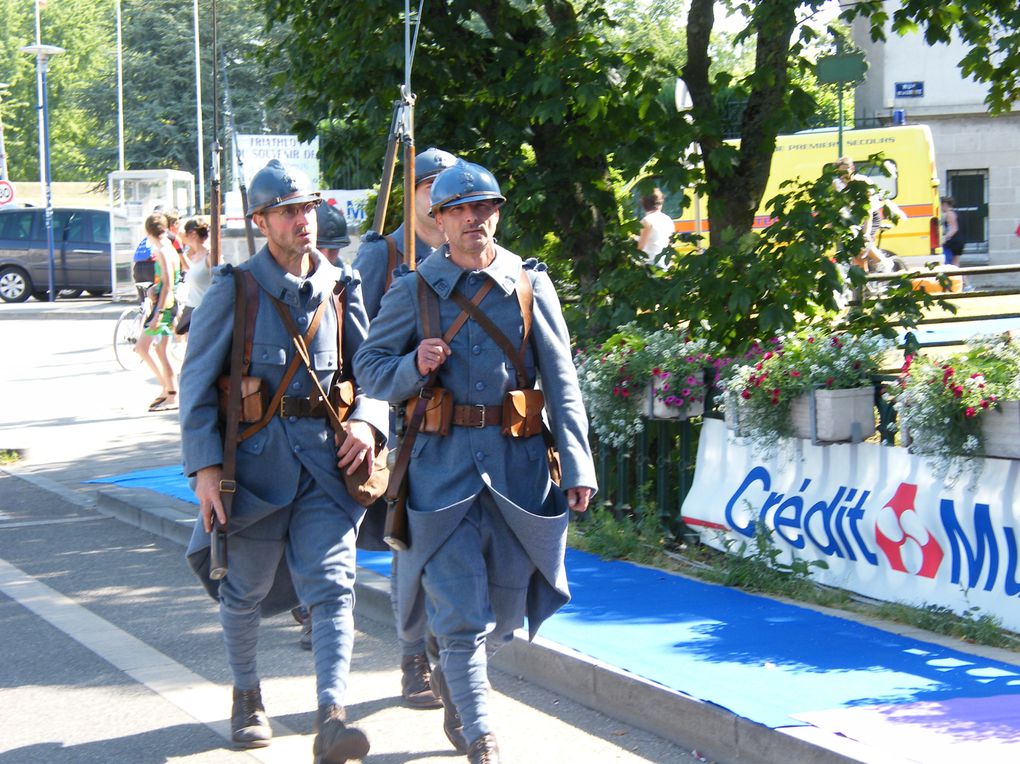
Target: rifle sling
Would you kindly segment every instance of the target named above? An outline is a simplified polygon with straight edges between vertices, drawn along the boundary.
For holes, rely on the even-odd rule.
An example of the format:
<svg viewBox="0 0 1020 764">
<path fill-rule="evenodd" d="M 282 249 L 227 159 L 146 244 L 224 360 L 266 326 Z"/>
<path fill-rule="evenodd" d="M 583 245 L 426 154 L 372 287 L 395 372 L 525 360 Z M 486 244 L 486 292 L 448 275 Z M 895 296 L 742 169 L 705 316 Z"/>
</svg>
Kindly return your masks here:
<svg viewBox="0 0 1020 764">
<path fill-rule="evenodd" d="M 235 289 L 235 304 L 229 374 L 230 380 L 220 487 L 220 497 L 228 524 L 232 511 L 233 498 L 236 492 L 236 455 L 241 412 L 241 388 L 242 366 L 244 362 L 244 347 L 245 319 L 247 312 L 247 295 L 244 277 L 236 268 L 233 272 Z M 213 514 L 214 528 L 219 524 Z"/>
<path fill-rule="evenodd" d="M 383 293 L 388 291 L 392 281 L 393 273 L 398 264 L 398 251 L 395 239 L 389 235 L 384 235 L 384 239 L 387 245 L 387 265 L 385 281 Z"/>
</svg>

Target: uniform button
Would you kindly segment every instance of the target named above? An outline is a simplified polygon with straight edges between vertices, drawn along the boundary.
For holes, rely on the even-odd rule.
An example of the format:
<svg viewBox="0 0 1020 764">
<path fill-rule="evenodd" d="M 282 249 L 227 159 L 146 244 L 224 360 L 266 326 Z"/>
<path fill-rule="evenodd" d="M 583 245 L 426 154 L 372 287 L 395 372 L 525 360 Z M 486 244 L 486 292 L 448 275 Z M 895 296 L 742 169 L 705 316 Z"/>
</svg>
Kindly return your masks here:
<svg viewBox="0 0 1020 764">
<path fill-rule="evenodd" d="M 475 456 L 476 460 L 480 461 L 484 460 L 485 456 L 484 452 L 480 451 L 476 451 Z"/>
<path fill-rule="evenodd" d="M 471 351 L 473 355 L 479 355 L 482 351 L 482 349 L 480 345 L 477 344 L 472 347 Z"/>
<path fill-rule="evenodd" d="M 298 381 L 294 381 L 291 385 L 293 389 L 299 389 L 301 383 Z"/>
<path fill-rule="evenodd" d="M 308 320 L 306 316 L 303 315 L 298 318 L 298 322 L 302 324 L 306 324 Z"/>
<path fill-rule="evenodd" d="M 300 452 L 302 450 L 300 445 L 298 444 L 299 445 L 295 445 L 293 450 L 296 453 Z"/>
<path fill-rule="evenodd" d="M 486 386 L 484 382 L 480 381 L 475 383 L 475 389 L 479 391 L 480 391 L 484 390 Z"/>
<path fill-rule="evenodd" d="M 471 275 L 468 279 L 468 283 L 473 285 L 473 284 L 477 283 L 478 279 L 479 278 L 475 275 Z"/>
<path fill-rule="evenodd" d="M 288 419 L 289 422 L 293 423 L 297 421 L 297 417 L 295 416 L 289 416 Z M 295 450 L 299 450 L 299 447 L 296 447 Z"/>
<path fill-rule="evenodd" d="M 268 352 L 266 351 L 262 351 L 261 356 L 263 360 L 267 360 L 268 358 Z"/>
</svg>

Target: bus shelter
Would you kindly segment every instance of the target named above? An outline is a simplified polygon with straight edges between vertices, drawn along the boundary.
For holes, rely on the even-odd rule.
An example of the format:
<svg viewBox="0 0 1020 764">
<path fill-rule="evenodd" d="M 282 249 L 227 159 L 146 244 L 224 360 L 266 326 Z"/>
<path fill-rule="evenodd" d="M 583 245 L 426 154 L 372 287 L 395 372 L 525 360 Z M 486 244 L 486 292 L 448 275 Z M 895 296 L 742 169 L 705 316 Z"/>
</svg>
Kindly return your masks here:
<svg viewBox="0 0 1020 764">
<path fill-rule="evenodd" d="M 134 297 L 131 269 L 134 251 L 145 236 L 144 220 L 158 208 L 165 210 L 175 208 L 183 219 L 196 213 L 194 176 L 186 171 L 163 169 L 113 171 L 108 177 L 111 241 L 111 274 L 114 299 L 129 294 Z"/>
</svg>

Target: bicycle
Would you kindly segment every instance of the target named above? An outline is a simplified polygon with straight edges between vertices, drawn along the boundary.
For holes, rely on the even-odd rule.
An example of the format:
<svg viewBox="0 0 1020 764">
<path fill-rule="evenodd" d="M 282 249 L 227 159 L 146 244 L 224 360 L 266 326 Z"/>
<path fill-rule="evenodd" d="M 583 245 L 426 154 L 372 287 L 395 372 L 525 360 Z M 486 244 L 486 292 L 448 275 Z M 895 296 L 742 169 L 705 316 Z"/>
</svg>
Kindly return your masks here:
<svg viewBox="0 0 1020 764">
<path fill-rule="evenodd" d="M 125 309 L 118 318 L 115 326 L 113 344 L 115 356 L 118 363 L 124 371 L 133 371 L 141 365 L 142 359 L 134 350 L 138 340 L 144 329 L 146 320 L 151 314 L 153 305 L 148 296 L 148 290 L 151 284 L 144 282 L 136 282 L 139 298 L 139 304 Z M 172 333 L 169 337 L 168 356 L 179 366 L 183 359 L 184 347 L 178 335 Z"/>
</svg>

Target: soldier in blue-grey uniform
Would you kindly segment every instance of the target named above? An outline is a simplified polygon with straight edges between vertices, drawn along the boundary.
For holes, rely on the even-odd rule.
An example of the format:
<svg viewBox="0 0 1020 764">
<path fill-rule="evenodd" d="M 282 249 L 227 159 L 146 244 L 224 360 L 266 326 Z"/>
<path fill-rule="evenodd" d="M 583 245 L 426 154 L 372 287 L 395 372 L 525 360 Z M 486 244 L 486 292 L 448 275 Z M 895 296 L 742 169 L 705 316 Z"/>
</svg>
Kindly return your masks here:
<svg viewBox="0 0 1020 764">
<path fill-rule="evenodd" d="M 224 447 L 217 402 L 217 379 L 229 366 L 235 303 L 234 273 L 229 266 L 219 269 L 196 315 L 181 378 L 181 425 L 184 468 L 199 500 L 201 515 L 187 552 L 189 561 L 217 599 L 228 660 L 233 675 L 232 738 L 237 747 L 259 747 L 269 744 L 271 731 L 262 701 L 255 655 L 260 617 L 303 602 L 311 609 L 318 712 L 313 755 L 317 764 L 333 764 L 364 756 L 370 748 L 363 731 L 346 725 L 344 701 L 352 649 L 356 533 L 365 511 L 349 496 L 340 470 L 352 471 L 385 442 L 389 419 L 386 404 L 358 394 L 339 449 L 306 367 L 302 364 L 289 384 L 276 416 L 236 448 L 236 489 L 231 517 L 225 517 L 220 493 Z M 350 360 L 366 336 L 367 324 L 358 282 L 349 268 L 331 266 L 316 250 L 316 209 L 321 196 L 274 159 L 251 180 L 247 212 L 268 243 L 238 270 L 250 273 L 258 286 L 249 375 L 263 379 L 274 394 L 296 350 L 274 299 L 305 333 L 321 302 L 325 304 L 318 329 L 308 346 L 308 358 L 324 389 L 329 389 L 336 375 L 351 369 Z M 209 533 L 214 513 L 229 532 L 227 577 L 209 582 Z M 338 328 L 330 293 L 340 281 L 347 287 L 342 352 L 338 354 Z"/>
<path fill-rule="evenodd" d="M 452 744 L 472 762 L 499 762 L 498 748 L 489 715 L 486 647 L 505 644 L 527 616 L 531 636 L 569 597 L 564 564 L 568 510 L 585 511 L 597 485 L 587 435 L 588 425 L 572 360 L 571 344 L 556 292 L 543 265 L 520 257 L 496 244 L 494 237 L 504 198 L 494 177 L 481 166 L 461 161 L 437 176 L 430 195 L 431 211 L 449 242 L 416 270 L 396 279 L 355 358 L 355 372 L 368 394 L 394 402 L 415 398 L 433 371 L 453 402 L 448 433 L 422 431 L 414 442 L 409 464 L 407 509 L 410 541 L 400 582 L 404 619 L 417 599 L 425 598 L 429 627 L 439 644 L 440 661 L 433 673 L 434 685 L 446 708 L 443 727 Z M 505 399 L 521 386 L 517 360 L 526 368 L 529 387 L 538 377 L 545 402 L 545 415 L 559 450 L 562 467 L 561 487 L 552 482 L 542 433 L 520 438 L 503 434 Z M 513 350 L 530 329 L 530 339 L 512 359 L 483 324 L 472 317 L 448 341 L 434 335 L 448 332 L 463 309 L 451 299 L 455 292 L 472 301 L 510 342 L 502 345 Z M 438 309 L 439 328 L 424 332 L 423 316 Z"/>
<path fill-rule="evenodd" d="M 404 225 L 402 222 L 395 230 L 384 236 L 374 231 L 368 231 L 363 238 L 353 265 L 360 275 L 365 308 L 371 321 L 378 312 L 381 299 L 391 283 L 392 270 L 403 262 L 404 242 Z M 456 156 L 433 146 L 415 155 L 415 263 L 421 263 L 445 242 L 445 234 L 439 230 L 434 220 L 429 214 L 429 196 L 433 181 L 438 174 L 455 163 Z"/>
<path fill-rule="evenodd" d="M 397 632 L 401 650 L 401 695 L 407 706 L 420 709 L 438 708 L 442 706 L 430 686 L 430 665 L 426 653 L 426 620 L 423 602 L 419 601 L 406 625 L 400 618 L 399 588 L 401 555 L 394 552 L 391 580 L 391 600 L 396 617 Z M 362 294 L 370 321 L 375 318 L 383 295 L 391 283 L 392 271 L 403 262 L 404 238 L 404 223 L 385 237 L 370 230 L 363 239 L 353 266 L 362 280 Z M 415 156 L 415 260 L 420 266 L 446 239 L 429 212 L 431 186 L 437 175 L 457 161 L 455 155 L 432 146 Z M 363 549 L 386 549 L 381 540 L 383 528 L 371 526 L 363 528 L 360 542 Z M 391 449 L 397 447 L 391 430 Z"/>
<path fill-rule="evenodd" d="M 317 248 L 327 259 L 332 264 L 336 264 L 340 251 L 351 244 L 346 218 L 343 213 L 337 206 L 325 202 L 316 207 L 316 215 L 318 232 L 317 237 Z M 364 289 L 362 292 L 364 302 Z"/>
</svg>

